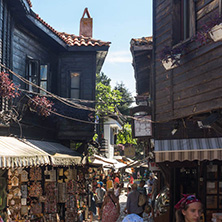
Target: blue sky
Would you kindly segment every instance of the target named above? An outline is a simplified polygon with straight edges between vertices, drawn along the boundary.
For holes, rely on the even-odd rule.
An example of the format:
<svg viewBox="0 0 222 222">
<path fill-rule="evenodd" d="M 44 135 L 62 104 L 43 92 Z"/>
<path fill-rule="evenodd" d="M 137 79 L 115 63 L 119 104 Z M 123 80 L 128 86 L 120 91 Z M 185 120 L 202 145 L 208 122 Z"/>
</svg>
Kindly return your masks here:
<svg viewBox="0 0 222 222">
<path fill-rule="evenodd" d="M 135 1 L 131 0 L 113 0 L 109 1 L 103 0 L 78 0 L 80 1 L 72 0 L 31 0 L 33 6 L 32 8 L 35 13 L 39 14 L 41 18 L 58 31 L 72 34 L 79 35 L 79 24 L 85 8 L 87 7 L 91 16 L 93 19 L 93 38 L 104 41 L 109 41 L 112 43 L 102 69 L 102 71 L 112 80 L 110 85 L 115 86 L 118 81 L 118 83 L 123 82 L 128 90 L 134 95 L 136 95 L 134 73 L 132 65 L 132 58 L 130 50 L 130 40 L 133 38 L 139 38 L 153 35 L 152 34 L 152 0 L 139 0 Z"/>
</svg>

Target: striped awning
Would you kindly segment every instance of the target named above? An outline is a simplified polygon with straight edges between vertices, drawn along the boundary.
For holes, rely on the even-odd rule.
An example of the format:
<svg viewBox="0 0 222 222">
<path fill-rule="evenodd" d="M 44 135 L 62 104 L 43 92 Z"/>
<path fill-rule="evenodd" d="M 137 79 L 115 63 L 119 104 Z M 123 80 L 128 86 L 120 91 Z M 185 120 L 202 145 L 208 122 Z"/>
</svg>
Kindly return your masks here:
<svg viewBox="0 0 222 222">
<path fill-rule="evenodd" d="M 50 159 L 48 153 L 47 153 L 42 150 L 31 147 L 33 146 L 28 145 L 21 140 L 13 137 L 8 137 L 0 136 L 0 168 L 8 168 L 13 167 L 11 168 L 24 167 L 38 166 L 41 165 L 50 164 Z"/>
<path fill-rule="evenodd" d="M 155 140 L 155 149 L 154 147 L 155 158 L 156 162 L 160 162 L 171 161 L 169 162 L 178 161 L 186 161 L 201 160 L 199 161 L 206 160 L 222 160 L 222 138 L 200 138 L 196 139 L 188 139 L 166 140 Z"/>
<path fill-rule="evenodd" d="M 33 140 L 20 139 L 12 137 L 8 137 L 0 136 L 0 168 L 8 168 L 27 167 L 38 166 L 42 165 L 65 166 L 76 165 L 81 164 L 81 156 L 76 152 L 58 143 L 52 142 Z"/>
</svg>

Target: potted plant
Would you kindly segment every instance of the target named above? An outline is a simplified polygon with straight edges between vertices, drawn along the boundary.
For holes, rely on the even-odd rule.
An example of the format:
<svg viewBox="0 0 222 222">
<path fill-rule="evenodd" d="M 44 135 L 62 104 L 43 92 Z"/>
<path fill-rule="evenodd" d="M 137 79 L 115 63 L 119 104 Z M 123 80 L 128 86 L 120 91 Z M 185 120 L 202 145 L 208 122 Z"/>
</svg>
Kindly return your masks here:
<svg viewBox="0 0 222 222">
<path fill-rule="evenodd" d="M 160 54 L 160 60 L 161 60 L 163 65 L 166 70 L 172 69 L 176 67 L 180 64 L 180 59 L 181 55 L 184 50 L 186 46 L 185 44 L 180 43 L 178 46 L 171 48 L 169 46 L 165 46 L 162 50 Z"/>
<path fill-rule="evenodd" d="M 198 41 L 202 44 L 206 44 L 208 39 L 210 39 L 211 38 L 214 42 L 222 40 L 222 17 L 217 14 L 216 16 L 212 17 L 210 17 L 210 20 L 204 23 L 201 28 L 197 33 L 195 37 L 196 41 Z"/>
<path fill-rule="evenodd" d="M 213 41 L 218 42 L 216 41 L 221 41 L 222 39 L 222 17 L 221 17 L 217 15 L 211 22 L 210 25 L 211 23 L 211 28 L 209 32 L 210 36 L 211 37 Z"/>
</svg>

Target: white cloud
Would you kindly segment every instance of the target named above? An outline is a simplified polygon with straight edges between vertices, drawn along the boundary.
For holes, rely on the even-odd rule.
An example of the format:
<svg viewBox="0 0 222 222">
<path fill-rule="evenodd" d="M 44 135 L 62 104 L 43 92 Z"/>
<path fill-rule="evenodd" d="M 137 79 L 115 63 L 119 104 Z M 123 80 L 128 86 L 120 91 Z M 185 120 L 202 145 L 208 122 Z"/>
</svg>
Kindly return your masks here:
<svg viewBox="0 0 222 222">
<path fill-rule="evenodd" d="M 132 63 L 132 57 L 130 52 L 128 51 L 117 51 L 115 52 L 108 52 L 108 55 L 105 62 L 110 63 Z"/>
</svg>

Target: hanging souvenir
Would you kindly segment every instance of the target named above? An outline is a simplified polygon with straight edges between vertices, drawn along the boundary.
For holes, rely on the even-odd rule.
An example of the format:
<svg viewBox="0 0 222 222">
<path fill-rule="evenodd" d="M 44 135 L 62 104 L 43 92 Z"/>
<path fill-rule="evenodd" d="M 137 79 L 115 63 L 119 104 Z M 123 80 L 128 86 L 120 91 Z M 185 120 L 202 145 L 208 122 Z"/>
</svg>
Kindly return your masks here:
<svg viewBox="0 0 222 222">
<path fill-rule="evenodd" d="M 21 185 L 21 190 L 22 198 L 27 198 L 28 194 L 28 192 L 27 185 Z"/>
<path fill-rule="evenodd" d="M 29 192 L 29 196 L 33 197 L 37 197 L 42 195 L 42 191 L 41 182 L 34 182 L 30 185 Z"/>
<path fill-rule="evenodd" d="M 21 196 L 21 190 L 18 188 L 17 188 L 13 190 L 13 197 L 16 198 L 20 198 Z"/>
<path fill-rule="evenodd" d="M 25 170 L 24 169 L 21 173 L 21 182 L 27 182 L 28 180 L 28 172 Z"/>
<path fill-rule="evenodd" d="M 38 200 L 37 199 L 33 199 L 31 202 L 31 213 L 35 215 L 41 214 L 42 212 L 42 204 L 38 202 Z"/>
<path fill-rule="evenodd" d="M 38 181 L 42 180 L 42 171 L 40 167 L 32 167 L 30 170 L 30 180 L 34 181 Z"/>
<path fill-rule="evenodd" d="M 19 178 L 15 176 L 13 176 L 13 178 L 11 180 L 11 185 L 14 186 L 18 186 L 19 184 Z"/>
<path fill-rule="evenodd" d="M 11 169 L 8 169 L 8 178 L 11 178 L 12 174 Z"/>
<path fill-rule="evenodd" d="M 27 204 L 27 199 L 25 198 L 21 198 L 21 204 L 22 206 L 26 206 Z"/>
<path fill-rule="evenodd" d="M 57 191 L 56 184 L 51 182 L 45 185 L 46 197 L 47 201 L 45 203 L 45 212 L 49 213 L 53 213 L 57 212 L 57 201 L 56 203 Z"/>
<path fill-rule="evenodd" d="M 45 178 L 46 183 L 47 182 L 51 182 L 56 181 L 56 170 L 54 169 L 48 170 L 48 166 L 44 172 Z"/>
<path fill-rule="evenodd" d="M 10 202 L 10 203 L 12 206 L 15 205 L 15 200 L 13 198 Z"/>
<path fill-rule="evenodd" d="M 66 183 L 59 183 L 58 186 L 58 203 L 65 203 L 66 201 L 67 196 L 66 195 Z"/>
<path fill-rule="evenodd" d="M 28 206 L 22 206 L 21 209 L 21 215 L 27 215 L 28 213 Z"/>
</svg>

